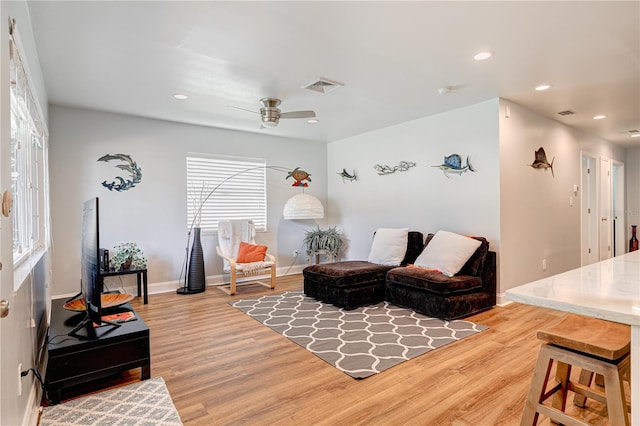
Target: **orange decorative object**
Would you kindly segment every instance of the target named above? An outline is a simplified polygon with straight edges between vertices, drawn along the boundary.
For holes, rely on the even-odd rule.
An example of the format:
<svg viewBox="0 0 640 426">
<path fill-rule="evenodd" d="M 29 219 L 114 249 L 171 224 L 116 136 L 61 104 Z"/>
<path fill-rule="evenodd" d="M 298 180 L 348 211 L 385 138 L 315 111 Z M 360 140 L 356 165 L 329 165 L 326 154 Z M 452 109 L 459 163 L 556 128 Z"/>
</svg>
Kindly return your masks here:
<svg viewBox="0 0 640 426">
<path fill-rule="evenodd" d="M 129 294 L 111 293 L 101 294 L 101 306 L 103 309 L 118 306 L 133 300 L 134 296 Z M 84 298 L 79 298 L 68 302 L 64 304 L 64 308 L 68 310 L 75 311 L 85 311 L 86 309 Z"/>
<path fill-rule="evenodd" d="M 303 181 L 311 182 L 310 174 L 302 169 L 301 171 L 299 167 L 296 167 L 294 170 L 290 171 L 285 179 L 292 177 L 295 181 L 292 186 L 297 187 L 308 187 L 308 183 Z"/>
<path fill-rule="evenodd" d="M 436 269 L 419 266 L 412 264 L 410 264 L 406 266 L 409 267 L 407 268 L 426 270 L 424 271 L 431 272 L 442 274 L 442 273 L 440 270 Z"/>
<path fill-rule="evenodd" d="M 267 246 L 259 245 L 255 245 L 243 242 L 241 242 L 239 248 L 238 255 L 236 261 L 238 263 L 246 263 L 259 262 L 264 261 L 267 250 Z"/>
</svg>

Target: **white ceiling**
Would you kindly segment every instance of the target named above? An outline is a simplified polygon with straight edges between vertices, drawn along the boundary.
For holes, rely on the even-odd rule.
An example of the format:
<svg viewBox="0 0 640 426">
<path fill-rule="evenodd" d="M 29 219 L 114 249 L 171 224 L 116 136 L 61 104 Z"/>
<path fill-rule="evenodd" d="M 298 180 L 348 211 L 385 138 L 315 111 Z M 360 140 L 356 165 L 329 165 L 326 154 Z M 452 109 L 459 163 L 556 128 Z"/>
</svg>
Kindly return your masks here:
<svg viewBox="0 0 640 426">
<path fill-rule="evenodd" d="M 630 138 L 628 130 L 640 129 L 640 1 L 391 2 L 335 2 L 77 1 L 29 1 L 33 27 L 50 103 L 325 142 L 332 141 L 501 96 L 568 125 L 580 128 L 623 146 L 640 146 L 640 138 Z M 303 119 L 281 120 L 278 127 L 260 130 L 260 116 L 228 107 L 233 106 L 257 111 L 260 97 L 282 98 L 282 111 L 315 109 L 320 122 L 312 126 Z M 346 84 L 340 89 L 324 95 L 300 88 L 320 76 Z M 484 62 L 475 62 L 472 55 L 481 50 L 492 50 L 496 56 Z M 544 93 L 532 89 L 542 82 L 554 85 Z M 190 99 L 178 102 L 171 95 L 184 92 Z M 442 87 L 455 87 L 450 94 L 438 94 Z M 560 117 L 558 111 L 573 110 L 573 116 Z M 592 120 L 595 114 L 607 114 L 606 120 Z"/>
</svg>

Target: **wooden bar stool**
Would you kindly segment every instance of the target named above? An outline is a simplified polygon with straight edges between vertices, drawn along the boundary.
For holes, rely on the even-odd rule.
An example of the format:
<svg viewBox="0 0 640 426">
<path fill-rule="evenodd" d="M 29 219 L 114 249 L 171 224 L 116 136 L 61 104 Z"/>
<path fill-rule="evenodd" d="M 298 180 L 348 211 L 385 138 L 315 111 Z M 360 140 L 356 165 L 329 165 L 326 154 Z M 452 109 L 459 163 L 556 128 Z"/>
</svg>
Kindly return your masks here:
<svg viewBox="0 0 640 426">
<path fill-rule="evenodd" d="M 588 317 L 569 314 L 558 323 L 545 330 L 538 330 L 537 337 L 545 342 L 541 346 L 530 389 L 525 404 L 521 425 L 537 425 L 539 413 L 549 417 L 551 421 L 568 425 L 588 425 L 570 416 L 565 413 L 568 392 L 588 397 L 607 405 L 609 421 L 610 425 L 630 425 L 622 378 L 628 374 L 630 361 L 630 326 Z M 570 379 L 572 365 L 604 377 L 605 391 L 593 388 Z M 558 383 L 547 391 L 547 385 L 554 360 L 556 363 L 556 379 Z M 549 397 L 553 397 L 551 405 L 543 404 Z"/>
</svg>

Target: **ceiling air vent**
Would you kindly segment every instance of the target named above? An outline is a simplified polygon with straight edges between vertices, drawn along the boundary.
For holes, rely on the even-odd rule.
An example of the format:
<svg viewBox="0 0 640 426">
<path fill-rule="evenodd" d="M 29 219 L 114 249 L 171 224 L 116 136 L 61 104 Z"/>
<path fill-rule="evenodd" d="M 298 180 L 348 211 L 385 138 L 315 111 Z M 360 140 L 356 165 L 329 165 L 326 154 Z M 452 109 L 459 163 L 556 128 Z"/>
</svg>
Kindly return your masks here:
<svg viewBox="0 0 640 426">
<path fill-rule="evenodd" d="M 576 114 L 573 111 L 569 110 L 564 110 L 566 111 L 561 111 L 557 113 L 562 116 L 566 116 Z"/>
<path fill-rule="evenodd" d="M 302 87 L 302 88 L 314 91 L 321 93 L 328 93 L 333 91 L 343 86 L 344 84 L 333 81 L 323 78 L 318 78 L 318 79 Z"/>
</svg>

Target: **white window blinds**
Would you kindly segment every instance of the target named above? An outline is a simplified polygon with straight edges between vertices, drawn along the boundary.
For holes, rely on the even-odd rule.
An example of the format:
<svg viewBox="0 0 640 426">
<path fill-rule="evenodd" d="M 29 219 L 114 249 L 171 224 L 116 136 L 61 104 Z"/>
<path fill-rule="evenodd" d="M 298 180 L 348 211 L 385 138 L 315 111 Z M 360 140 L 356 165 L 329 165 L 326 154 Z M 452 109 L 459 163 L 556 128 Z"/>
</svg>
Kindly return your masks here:
<svg viewBox="0 0 640 426">
<path fill-rule="evenodd" d="M 187 229 L 198 226 L 205 232 L 217 232 L 219 220 L 249 219 L 253 220 L 257 231 L 266 231 L 266 161 L 261 159 L 220 156 L 192 153 L 188 153 L 186 158 L 187 178 Z"/>
</svg>

